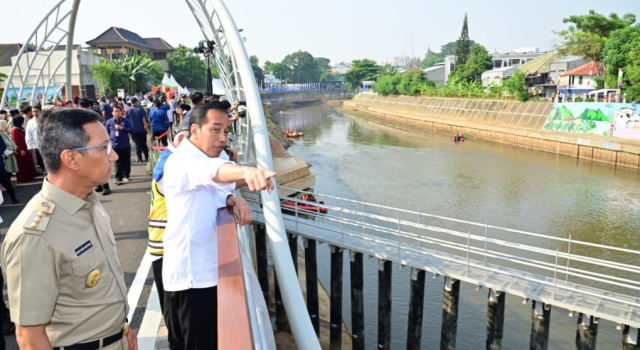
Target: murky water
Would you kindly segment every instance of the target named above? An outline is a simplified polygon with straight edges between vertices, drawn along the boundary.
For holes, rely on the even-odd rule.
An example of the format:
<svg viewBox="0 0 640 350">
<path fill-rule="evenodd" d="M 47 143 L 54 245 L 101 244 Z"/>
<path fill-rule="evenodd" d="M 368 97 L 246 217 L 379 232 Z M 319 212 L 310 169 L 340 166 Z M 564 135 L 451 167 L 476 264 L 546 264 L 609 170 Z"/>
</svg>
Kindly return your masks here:
<svg viewBox="0 0 640 350">
<path fill-rule="evenodd" d="M 409 133 L 341 114 L 329 107 L 314 106 L 286 111 L 278 119 L 282 127 L 294 128 L 305 133 L 304 139 L 296 142 L 289 152 L 311 163 L 316 176 L 316 192 L 456 218 L 551 235 L 639 250 L 640 214 L 640 175 L 637 171 L 494 143 L 468 141 L 461 145 L 453 144 L 449 138 L 435 135 L 428 136 Z M 458 349 L 484 349 L 487 291 L 462 283 L 461 291 L 457 344 Z M 405 349 L 409 298 L 410 269 L 400 269 L 394 264 L 392 295 L 392 349 Z M 531 318 L 531 304 L 522 305 L 522 298 L 507 295 L 503 349 L 522 349 L 528 347 Z M 443 279 L 426 279 L 422 348 L 429 349 L 439 348 Z M 377 260 L 365 259 L 365 333 L 367 349 L 376 349 L 377 331 Z M 574 349 L 576 318 L 568 318 L 568 310 L 552 308 L 550 349 Z M 613 323 L 602 320 L 599 328 L 598 349 L 614 349 L 619 347 L 621 335 Z M 324 286 L 329 286 L 329 252 L 325 244 L 318 251 L 319 276 Z M 345 253 L 343 302 L 345 319 L 350 325 L 349 259 Z"/>
</svg>

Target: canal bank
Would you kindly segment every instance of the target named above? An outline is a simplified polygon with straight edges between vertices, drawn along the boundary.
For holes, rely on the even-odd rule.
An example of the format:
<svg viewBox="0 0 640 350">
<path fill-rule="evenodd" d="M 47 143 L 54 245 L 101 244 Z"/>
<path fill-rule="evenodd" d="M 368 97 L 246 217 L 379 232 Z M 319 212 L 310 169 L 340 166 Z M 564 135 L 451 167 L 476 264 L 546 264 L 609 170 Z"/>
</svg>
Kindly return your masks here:
<svg viewBox="0 0 640 350">
<path fill-rule="evenodd" d="M 352 100 L 344 102 L 344 112 L 391 127 L 422 134 L 443 133 L 450 136 L 458 132 L 463 132 L 466 138 L 486 140 L 511 145 L 624 167 L 636 169 L 640 169 L 640 141 L 589 134 L 582 134 L 543 130 L 542 127 L 554 103 L 544 102 L 530 102 L 478 100 L 439 98 L 426 98 L 403 96 L 360 95 Z"/>
</svg>

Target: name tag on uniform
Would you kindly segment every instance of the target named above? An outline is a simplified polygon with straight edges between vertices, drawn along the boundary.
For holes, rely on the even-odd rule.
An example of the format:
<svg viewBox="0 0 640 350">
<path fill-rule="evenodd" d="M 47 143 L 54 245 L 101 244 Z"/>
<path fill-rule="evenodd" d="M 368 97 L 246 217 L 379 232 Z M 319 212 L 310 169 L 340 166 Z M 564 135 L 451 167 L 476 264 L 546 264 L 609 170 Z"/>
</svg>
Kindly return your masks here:
<svg viewBox="0 0 640 350">
<path fill-rule="evenodd" d="M 88 250 L 93 247 L 93 246 L 90 240 L 87 241 L 75 249 L 74 250 L 75 253 L 77 257 L 78 257 L 84 253 Z"/>
</svg>

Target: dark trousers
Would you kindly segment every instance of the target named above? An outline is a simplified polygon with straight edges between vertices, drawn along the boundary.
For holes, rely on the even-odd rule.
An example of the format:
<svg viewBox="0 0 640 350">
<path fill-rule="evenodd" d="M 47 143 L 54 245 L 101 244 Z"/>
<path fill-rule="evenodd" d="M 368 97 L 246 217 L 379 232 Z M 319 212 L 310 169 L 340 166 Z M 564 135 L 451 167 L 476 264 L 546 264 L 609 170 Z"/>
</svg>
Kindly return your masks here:
<svg viewBox="0 0 640 350">
<path fill-rule="evenodd" d="M 146 139 L 146 134 L 147 133 L 144 132 L 140 133 L 131 133 L 131 137 L 134 142 L 136 146 L 136 150 L 137 160 L 139 161 L 143 160 L 141 156 L 143 153 L 144 157 L 144 160 L 148 160 L 148 149 Z"/>
<path fill-rule="evenodd" d="M 39 166 L 43 174 L 46 172 L 42 156 L 38 149 L 34 149 L 35 152 L 37 165 Z"/>
<path fill-rule="evenodd" d="M 4 167 L 0 167 L 0 183 L 6 190 L 12 200 L 16 200 L 17 199 L 14 188 L 13 187 L 11 183 L 9 174 L 7 172 L 5 167 L 3 166 Z"/>
<path fill-rule="evenodd" d="M 209 287 L 211 288 L 191 289 L 175 292 L 165 291 L 165 308 L 164 317 L 168 330 L 169 345 L 171 349 L 188 350 L 201 350 L 217 349 L 217 287 Z"/>
<path fill-rule="evenodd" d="M 154 279 L 156 286 L 159 298 L 161 311 L 164 316 L 165 311 L 164 307 L 164 303 L 165 293 L 163 283 L 162 274 L 163 258 L 158 259 L 152 262 L 152 270 L 153 268 Z"/>
<path fill-rule="evenodd" d="M 160 138 L 159 139 L 164 147 L 168 146 L 168 144 L 167 140 L 168 134 L 166 134 Z M 158 137 L 166 132 L 167 131 L 155 131 L 157 132 L 153 132 L 153 137 Z"/>
<path fill-rule="evenodd" d="M 118 154 L 118 159 L 115 163 L 115 176 L 116 180 L 122 180 L 124 176 L 124 178 L 129 178 L 131 170 L 131 147 L 127 148 L 116 148 L 112 149 Z"/>
</svg>

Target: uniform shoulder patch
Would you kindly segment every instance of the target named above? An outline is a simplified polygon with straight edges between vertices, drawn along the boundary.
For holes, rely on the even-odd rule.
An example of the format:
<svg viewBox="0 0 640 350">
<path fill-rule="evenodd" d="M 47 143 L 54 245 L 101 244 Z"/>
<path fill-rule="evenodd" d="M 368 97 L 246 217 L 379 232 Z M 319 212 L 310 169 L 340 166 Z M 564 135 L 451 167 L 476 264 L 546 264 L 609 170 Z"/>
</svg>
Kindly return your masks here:
<svg viewBox="0 0 640 350">
<path fill-rule="evenodd" d="M 31 214 L 28 219 L 23 226 L 23 228 L 33 231 L 38 232 L 44 232 L 46 229 L 51 218 L 47 216 L 46 217 L 44 212 L 40 211 L 36 211 Z"/>
</svg>

